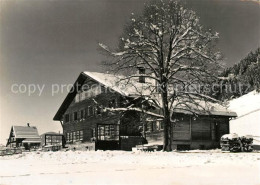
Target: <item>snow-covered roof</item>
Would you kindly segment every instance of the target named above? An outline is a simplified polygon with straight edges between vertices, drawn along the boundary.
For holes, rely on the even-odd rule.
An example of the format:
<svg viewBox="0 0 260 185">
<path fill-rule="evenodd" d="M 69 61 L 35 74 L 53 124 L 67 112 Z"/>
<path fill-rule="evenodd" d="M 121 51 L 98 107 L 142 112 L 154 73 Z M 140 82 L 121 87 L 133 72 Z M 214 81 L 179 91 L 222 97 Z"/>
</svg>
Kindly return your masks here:
<svg viewBox="0 0 260 185">
<path fill-rule="evenodd" d="M 36 127 L 20 126 L 13 126 L 13 131 L 16 139 L 17 138 L 40 138 L 40 135 L 39 137 L 38 131 Z"/>
<path fill-rule="evenodd" d="M 41 143 L 41 139 L 39 138 L 28 138 L 24 140 L 23 139 L 22 143 Z"/>
<path fill-rule="evenodd" d="M 116 75 L 107 73 L 103 73 L 95 72 L 84 71 L 83 73 L 94 80 L 115 91 L 125 96 L 129 96 L 134 95 L 132 96 L 139 95 L 146 95 L 150 93 L 149 89 L 152 82 L 151 81 L 147 83 L 141 83 L 138 80 L 138 78 L 132 78 L 130 79 L 125 76 L 121 75 Z M 147 82 L 148 79 L 146 79 L 146 82 Z"/>
<path fill-rule="evenodd" d="M 142 94 L 143 95 L 150 95 L 151 93 L 150 85 L 152 84 L 154 85 L 152 81 L 148 81 L 148 83 L 139 83 L 137 79 L 130 79 L 130 80 L 124 76 L 115 75 L 113 74 L 93 72 L 89 72 L 85 71 L 84 74 L 90 77 L 100 83 L 116 91 L 125 96 L 129 96 L 133 95 L 137 96 Z M 225 107 L 217 103 L 207 102 L 203 100 L 196 100 L 196 103 L 188 103 L 188 106 L 192 109 L 188 110 L 187 111 L 187 106 L 181 105 L 177 100 L 174 107 L 173 105 L 173 112 L 180 113 L 191 114 L 196 113 L 202 115 L 209 115 L 230 116 L 234 117 L 237 116 L 236 113 L 229 110 Z M 160 96 L 156 95 L 154 95 L 154 97 L 157 101 L 160 106 L 162 106 L 161 104 L 161 100 Z M 148 78 L 146 81 L 147 82 Z"/>
<path fill-rule="evenodd" d="M 158 93 L 151 94 L 151 89 L 155 88 L 155 81 L 148 79 L 145 80 L 146 83 L 139 83 L 138 77 L 129 79 L 125 76 L 106 73 L 84 71 L 80 75 L 74 84 L 75 87 L 78 84 L 83 85 L 84 81 L 88 78 L 92 79 L 97 82 L 104 86 L 113 90 L 124 96 L 130 96 L 137 97 L 149 95 L 152 99 L 156 100 L 157 104 L 162 107 L 161 99 Z M 187 107 L 183 107 L 183 105 L 179 105 L 177 100 L 175 108 L 173 106 L 173 112 L 180 113 L 188 114 L 195 113 L 201 115 L 213 115 L 226 116 L 235 117 L 236 113 L 229 110 L 219 104 L 206 102 L 202 100 L 197 100 L 197 104 L 198 106 L 190 104 L 191 109 L 187 111 Z M 56 114 L 53 119 L 56 120 L 61 120 L 62 115 L 64 114 L 78 92 L 72 91 L 67 96 Z"/>
<path fill-rule="evenodd" d="M 197 113 L 195 114 L 203 115 L 207 115 L 226 116 L 235 117 L 237 116 L 236 112 L 232 111 L 225 107 L 217 103 L 215 103 L 203 100 L 195 100 L 195 103 L 185 103 L 188 105 L 181 105 L 183 104 L 175 105 L 179 103 L 177 102 L 176 101 L 173 112 L 179 113 L 192 114 Z"/>
<path fill-rule="evenodd" d="M 259 111 L 260 111 L 260 93 L 255 92 L 257 91 L 253 91 L 249 93 L 238 98 L 234 99 L 229 102 L 229 109 L 236 112 L 239 118 L 240 117 L 241 117 L 254 112 Z"/>
</svg>

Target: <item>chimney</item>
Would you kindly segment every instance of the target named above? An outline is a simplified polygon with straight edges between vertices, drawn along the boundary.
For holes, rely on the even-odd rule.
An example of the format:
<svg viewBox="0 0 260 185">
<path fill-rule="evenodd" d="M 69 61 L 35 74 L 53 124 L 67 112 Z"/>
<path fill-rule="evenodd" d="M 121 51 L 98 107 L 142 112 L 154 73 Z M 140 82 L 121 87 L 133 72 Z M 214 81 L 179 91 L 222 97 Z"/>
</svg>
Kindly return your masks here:
<svg viewBox="0 0 260 185">
<path fill-rule="evenodd" d="M 30 123 L 27 123 L 27 126 L 30 127 Z"/>
<path fill-rule="evenodd" d="M 139 83 L 145 83 L 145 77 L 140 75 L 145 75 L 145 68 L 143 67 L 138 67 L 138 71 L 140 76 L 139 77 Z"/>
</svg>

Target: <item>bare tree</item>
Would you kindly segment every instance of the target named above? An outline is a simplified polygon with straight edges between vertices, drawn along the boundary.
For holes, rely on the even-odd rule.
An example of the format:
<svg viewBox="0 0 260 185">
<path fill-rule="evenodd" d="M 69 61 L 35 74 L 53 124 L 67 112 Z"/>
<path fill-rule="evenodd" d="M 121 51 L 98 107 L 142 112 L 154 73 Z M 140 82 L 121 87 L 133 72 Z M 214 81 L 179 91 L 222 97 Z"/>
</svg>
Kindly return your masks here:
<svg viewBox="0 0 260 185">
<path fill-rule="evenodd" d="M 126 25 L 124 33 L 120 39 L 119 48 L 112 50 L 105 45 L 100 43 L 101 48 L 112 57 L 112 60 L 106 63 L 114 73 L 127 73 L 127 78 L 135 78 L 141 76 L 156 82 L 154 88 L 151 92 L 159 94 L 161 101 L 161 106 L 163 111 L 164 137 L 164 151 L 171 151 L 172 131 L 172 126 L 171 121 L 173 109 L 184 109 L 193 113 L 194 106 L 204 108 L 198 100 L 213 101 L 211 97 L 207 96 L 207 84 L 213 83 L 216 75 L 220 68 L 219 61 L 220 57 L 220 53 L 215 51 L 214 43 L 218 37 L 218 33 L 214 33 L 210 30 L 204 30 L 197 16 L 194 11 L 186 9 L 178 1 L 153 1 L 144 7 L 143 13 L 138 16 L 132 14 L 130 22 Z M 137 74 L 135 71 L 139 68 L 145 69 L 145 74 Z"/>
</svg>

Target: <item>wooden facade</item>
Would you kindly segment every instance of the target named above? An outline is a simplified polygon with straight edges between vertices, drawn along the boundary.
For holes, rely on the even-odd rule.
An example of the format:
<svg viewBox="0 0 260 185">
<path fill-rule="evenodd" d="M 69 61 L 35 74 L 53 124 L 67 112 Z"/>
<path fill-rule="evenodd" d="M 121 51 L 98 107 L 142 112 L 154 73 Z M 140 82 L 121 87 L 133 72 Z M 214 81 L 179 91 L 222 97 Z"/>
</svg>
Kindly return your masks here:
<svg viewBox="0 0 260 185">
<path fill-rule="evenodd" d="M 172 143 L 172 148 L 180 150 L 185 149 L 207 149 L 220 147 L 219 146 L 220 137 L 225 134 L 229 133 L 229 117 L 219 116 L 195 116 L 184 114 L 175 114 L 173 118 L 177 121 L 172 123 L 172 134 L 173 138 Z M 146 133 L 146 138 L 148 143 L 162 144 L 163 138 L 163 129 L 158 129 L 151 132 Z"/>
<path fill-rule="evenodd" d="M 12 126 L 10 131 L 9 138 L 8 138 L 6 146 L 12 148 L 23 148 L 26 150 L 35 149 L 40 147 L 41 141 L 36 127 L 32 127 L 28 124 L 27 126 Z"/>
<path fill-rule="evenodd" d="M 54 118 L 54 120 L 60 121 L 62 125 L 65 138 L 67 144 L 80 143 L 87 143 L 94 144 L 96 150 L 101 149 L 105 150 L 110 149 L 116 149 L 131 150 L 131 148 L 141 144 L 152 144 L 163 145 L 163 126 L 160 114 L 160 110 L 151 109 L 150 112 L 157 113 L 149 115 L 147 111 L 145 116 L 139 111 L 121 109 L 127 106 L 126 102 L 132 102 L 138 99 L 123 94 L 117 91 L 108 91 L 106 85 L 81 72 L 81 74 L 73 86 L 79 86 L 79 90 L 76 92 L 71 91 L 66 98 Z M 202 149 L 215 148 L 219 146 L 219 140 L 222 135 L 229 133 L 229 118 L 232 116 L 224 115 L 198 115 L 195 117 L 189 114 L 175 113 L 172 118 L 172 134 L 173 138 L 172 143 L 174 149 Z M 90 92 L 89 86 L 94 87 L 98 90 L 94 92 Z M 158 117 L 154 115 L 159 115 Z"/>
</svg>

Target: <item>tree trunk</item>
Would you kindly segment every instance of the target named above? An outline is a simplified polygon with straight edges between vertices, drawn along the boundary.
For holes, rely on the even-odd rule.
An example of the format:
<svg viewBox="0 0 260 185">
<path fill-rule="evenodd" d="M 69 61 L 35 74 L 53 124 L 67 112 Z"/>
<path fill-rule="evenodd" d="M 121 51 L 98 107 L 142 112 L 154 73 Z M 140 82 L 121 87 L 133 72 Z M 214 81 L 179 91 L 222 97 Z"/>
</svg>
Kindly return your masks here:
<svg viewBox="0 0 260 185">
<path fill-rule="evenodd" d="M 168 105 L 168 97 L 167 88 L 163 88 L 163 92 L 161 93 L 163 106 L 164 122 L 164 143 L 163 150 L 166 151 L 172 151 L 172 148 L 171 143 L 172 145 L 171 138 L 172 140 L 171 133 L 171 124 L 170 113 Z"/>
</svg>

